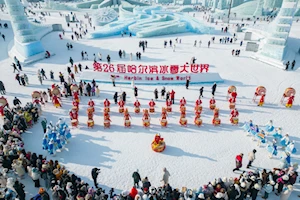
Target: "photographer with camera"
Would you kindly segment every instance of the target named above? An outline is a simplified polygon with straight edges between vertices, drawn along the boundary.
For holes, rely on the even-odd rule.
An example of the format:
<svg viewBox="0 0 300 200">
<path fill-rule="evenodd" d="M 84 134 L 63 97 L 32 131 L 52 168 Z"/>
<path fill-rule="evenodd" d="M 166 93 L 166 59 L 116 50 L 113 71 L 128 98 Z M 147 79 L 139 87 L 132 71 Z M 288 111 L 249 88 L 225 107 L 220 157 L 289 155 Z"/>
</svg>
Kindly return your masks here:
<svg viewBox="0 0 300 200">
<path fill-rule="evenodd" d="M 94 182 L 95 187 L 98 188 L 97 178 L 99 173 L 100 173 L 100 169 L 98 168 L 93 168 L 91 172 L 92 178 Z"/>
</svg>

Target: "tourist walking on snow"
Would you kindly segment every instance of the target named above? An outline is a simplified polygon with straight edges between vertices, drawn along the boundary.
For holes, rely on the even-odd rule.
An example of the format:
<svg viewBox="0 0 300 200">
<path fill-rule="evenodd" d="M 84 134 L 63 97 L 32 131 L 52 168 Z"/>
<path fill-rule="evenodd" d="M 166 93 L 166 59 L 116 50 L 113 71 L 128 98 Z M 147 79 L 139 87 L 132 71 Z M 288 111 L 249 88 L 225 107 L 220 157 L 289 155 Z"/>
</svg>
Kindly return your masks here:
<svg viewBox="0 0 300 200">
<path fill-rule="evenodd" d="M 115 104 L 119 103 L 118 102 L 118 93 L 116 91 L 113 97 Z"/>
<path fill-rule="evenodd" d="M 94 185 L 97 189 L 98 187 L 97 178 L 100 172 L 100 169 L 98 168 L 93 168 L 91 172 L 92 178 L 94 182 Z"/>
<path fill-rule="evenodd" d="M 201 87 L 200 90 L 200 97 L 204 97 L 203 96 L 204 87 Z"/>
<path fill-rule="evenodd" d="M 134 186 L 136 186 L 136 188 L 139 188 L 139 183 L 141 180 L 140 174 L 138 172 L 138 168 L 132 175 L 133 180 L 134 182 Z"/>
<path fill-rule="evenodd" d="M 216 82 L 215 82 L 212 87 L 212 94 L 214 97 L 216 89 L 217 86 Z"/>
<path fill-rule="evenodd" d="M 295 66 L 296 61 L 294 59 L 291 65 L 291 69 L 293 70 Z"/>
<path fill-rule="evenodd" d="M 285 70 L 287 71 L 290 64 L 289 60 L 286 64 L 286 66 Z"/>
<path fill-rule="evenodd" d="M 238 155 L 237 155 L 235 160 L 236 164 L 236 168 L 233 169 L 233 172 L 235 172 L 235 171 L 240 169 L 242 166 L 243 153 L 242 153 Z"/>
<path fill-rule="evenodd" d="M 70 57 L 69 61 L 72 67 L 73 67 L 73 62 L 74 64 L 72 57 Z"/>
<path fill-rule="evenodd" d="M 159 99 L 158 98 L 158 90 L 156 89 L 154 90 L 155 100 Z"/>
<path fill-rule="evenodd" d="M 256 150 L 254 149 L 253 151 L 249 152 L 248 157 L 249 163 L 248 161 L 247 168 L 248 168 L 252 166 L 252 162 L 255 160 L 255 156 Z"/>
<path fill-rule="evenodd" d="M 161 181 L 162 181 L 164 186 L 168 184 L 169 182 L 170 173 L 169 172 L 166 168 L 163 168 L 163 176 Z"/>
<path fill-rule="evenodd" d="M 45 76 L 45 72 L 42 67 L 41 71 L 40 71 L 43 79 L 44 81 L 44 76 L 47 80 L 46 74 Z"/>
<path fill-rule="evenodd" d="M 164 98 L 166 91 L 165 87 L 163 87 L 161 91 L 161 99 L 165 99 Z"/>
<path fill-rule="evenodd" d="M 13 72 L 14 74 L 16 70 L 17 71 L 19 72 L 19 69 L 18 71 L 17 67 L 15 63 L 11 63 L 13 64 L 10 66 L 12 66 L 14 70 Z"/>
</svg>

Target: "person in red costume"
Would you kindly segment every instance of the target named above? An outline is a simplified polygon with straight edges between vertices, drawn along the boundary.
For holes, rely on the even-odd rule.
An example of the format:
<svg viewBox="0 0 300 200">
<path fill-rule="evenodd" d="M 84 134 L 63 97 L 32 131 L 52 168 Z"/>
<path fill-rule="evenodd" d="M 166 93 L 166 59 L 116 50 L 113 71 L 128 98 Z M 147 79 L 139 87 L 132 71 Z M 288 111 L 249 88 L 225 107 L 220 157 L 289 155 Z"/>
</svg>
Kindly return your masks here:
<svg viewBox="0 0 300 200">
<path fill-rule="evenodd" d="M 258 106 L 263 106 L 265 99 L 264 101 L 265 97 L 265 94 L 262 94 L 259 101 Z"/>
<path fill-rule="evenodd" d="M 107 99 L 105 99 L 104 103 L 104 107 L 110 107 L 110 101 Z"/>
<path fill-rule="evenodd" d="M 60 102 L 59 97 L 58 98 L 55 94 L 52 98 L 52 101 L 55 107 L 61 107 L 61 106 Z"/>
<path fill-rule="evenodd" d="M 167 112 L 164 110 L 163 109 L 161 116 L 161 118 L 162 120 L 167 118 Z"/>
<path fill-rule="evenodd" d="M 140 103 L 137 99 L 134 104 L 135 109 L 136 108 L 139 108 L 141 104 Z"/>
<path fill-rule="evenodd" d="M 161 138 L 162 137 L 158 134 L 156 134 L 154 140 L 156 143 L 157 144 L 160 142 L 164 140 L 165 139 Z"/>
<path fill-rule="evenodd" d="M 236 91 L 234 91 L 231 93 L 231 97 L 235 99 L 234 100 L 236 99 L 237 95 Z"/>
<path fill-rule="evenodd" d="M 151 101 L 149 103 L 149 107 L 152 108 L 156 105 L 153 99 L 151 99 Z"/>
<path fill-rule="evenodd" d="M 79 98 L 78 92 L 74 92 L 73 94 L 74 100 L 78 100 Z"/>
<path fill-rule="evenodd" d="M 181 107 L 186 105 L 186 101 L 184 97 L 180 100 L 180 107 Z"/>
<path fill-rule="evenodd" d="M 202 103 L 202 101 L 200 97 L 196 100 L 195 105 L 196 106 L 200 106 Z"/>
<path fill-rule="evenodd" d="M 37 98 L 36 97 L 33 101 L 34 104 L 40 104 L 41 101 Z"/>
<path fill-rule="evenodd" d="M 233 169 L 233 172 L 240 169 L 242 166 L 243 153 L 242 153 L 236 156 L 236 168 Z"/>
<path fill-rule="evenodd" d="M 122 99 L 118 102 L 119 107 L 124 107 L 125 103 Z"/>
<path fill-rule="evenodd" d="M 95 104 L 93 100 L 91 98 L 89 102 L 88 103 L 88 104 L 90 107 L 94 107 Z"/>
<path fill-rule="evenodd" d="M 69 115 L 72 121 L 73 120 L 75 120 L 73 119 L 78 120 L 78 113 L 72 110 L 69 112 Z"/>
<path fill-rule="evenodd" d="M 236 117 L 240 116 L 239 115 L 239 113 L 236 108 L 231 111 L 231 116 L 230 121 L 233 122 L 233 118 Z"/>
<path fill-rule="evenodd" d="M 138 192 L 135 186 L 134 185 L 130 191 L 129 196 L 133 199 L 135 199 L 135 197 L 138 193 Z"/>
<path fill-rule="evenodd" d="M 172 102 L 169 98 L 166 102 L 166 105 L 167 107 L 172 105 Z"/>
<path fill-rule="evenodd" d="M 231 103 L 235 103 L 236 101 L 236 99 L 232 97 L 228 100 L 230 104 Z"/>
<path fill-rule="evenodd" d="M 289 97 L 287 102 L 286 105 L 287 108 L 291 108 L 293 104 L 294 99 L 294 95 L 292 93 L 290 97 Z"/>
<path fill-rule="evenodd" d="M 216 102 L 213 96 L 212 99 L 211 97 L 209 104 L 210 102 L 210 106 L 212 104 L 216 104 Z"/>
<path fill-rule="evenodd" d="M 218 118 L 219 116 L 219 110 L 220 109 L 216 108 L 214 110 L 214 118 Z"/>
<path fill-rule="evenodd" d="M 73 101 L 73 103 L 72 103 L 75 108 L 76 106 L 77 110 L 79 107 L 79 103 L 77 101 Z"/>
<path fill-rule="evenodd" d="M 175 102 L 175 92 L 173 89 L 170 93 L 170 98 L 173 105 Z"/>
</svg>

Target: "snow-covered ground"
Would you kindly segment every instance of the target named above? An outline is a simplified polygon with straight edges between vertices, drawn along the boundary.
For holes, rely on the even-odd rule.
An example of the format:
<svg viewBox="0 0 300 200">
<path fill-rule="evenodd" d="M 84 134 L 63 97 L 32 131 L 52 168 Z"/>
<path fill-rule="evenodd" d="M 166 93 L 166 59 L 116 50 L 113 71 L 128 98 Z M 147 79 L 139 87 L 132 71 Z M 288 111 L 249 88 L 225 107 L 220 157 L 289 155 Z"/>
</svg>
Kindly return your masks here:
<svg viewBox="0 0 300 200">
<path fill-rule="evenodd" d="M 211 85 L 205 85 L 202 117 L 204 125 L 199 128 L 193 125 L 194 111 L 194 103 L 199 94 L 200 85 L 191 85 L 187 91 L 184 86 L 166 86 L 167 91 L 174 89 L 176 102 L 172 112 L 168 117 L 169 126 L 165 128 L 160 127 L 159 119 L 161 109 L 165 104 L 165 100 L 157 100 L 156 113 L 152 115 L 151 126 L 148 130 L 142 127 L 142 116 L 133 113 L 133 104 L 135 100 L 131 86 L 127 85 L 118 85 L 114 87 L 109 84 L 99 84 L 100 92 L 100 98 L 93 98 L 96 104 L 95 125 L 94 129 L 87 129 L 86 124 L 87 117 L 86 112 L 88 97 L 82 97 L 79 114 L 80 127 L 72 130 L 73 137 L 65 150 L 54 157 L 48 155 L 47 158 L 57 160 L 65 165 L 69 171 L 73 172 L 80 176 L 86 181 L 92 183 L 91 172 L 92 167 L 101 167 L 101 173 L 99 179 L 100 185 L 106 188 L 113 187 L 118 191 L 132 187 L 132 172 L 138 169 L 142 177 L 148 177 L 152 185 L 159 186 L 163 167 L 167 167 L 171 175 L 170 180 L 171 185 L 178 188 L 184 186 L 194 189 L 216 178 L 239 176 L 231 171 L 235 166 L 235 156 L 240 153 L 248 154 L 254 148 L 258 150 L 256 159 L 253 164 L 254 169 L 271 169 L 279 166 L 279 158 L 269 159 L 268 154 L 263 145 L 259 147 L 241 129 L 242 122 L 252 119 L 255 124 L 264 125 L 272 118 L 275 126 L 283 128 L 283 134 L 289 133 L 291 140 L 295 140 L 297 149 L 300 149 L 299 138 L 299 117 L 300 99 L 296 93 L 294 105 L 290 110 L 279 103 L 284 91 L 287 87 L 293 87 L 300 92 L 299 66 L 300 62 L 298 56 L 295 70 L 287 72 L 249 58 L 253 54 L 245 51 L 245 44 L 240 48 L 239 40 L 234 44 L 219 44 L 219 38 L 226 36 L 219 31 L 223 24 L 219 23 L 214 34 L 206 35 L 185 34 L 148 38 L 148 47 L 142 55 L 142 62 L 148 64 L 168 64 L 189 62 L 192 56 L 197 57 L 197 63 L 210 63 L 210 72 L 218 72 L 224 80 L 224 84 L 218 85 L 215 98 L 220 109 L 221 126 L 215 127 L 211 125 L 212 113 L 208 108 L 208 102 L 211 97 Z M 129 63 L 138 64 L 137 60 L 129 61 L 129 53 L 143 52 L 138 46 L 138 42 L 142 39 L 117 36 L 98 40 L 87 40 L 71 41 L 71 32 L 64 21 L 57 13 L 53 13 L 51 17 L 47 17 L 47 23 L 62 23 L 66 31 L 63 41 L 59 39 L 58 32 L 51 33 L 43 38 L 42 42 L 46 49 L 57 54 L 53 57 L 24 67 L 22 73 L 28 74 L 30 86 L 25 87 L 19 86 L 12 71 L 12 59 L 7 57 L 7 44 L 12 38 L 12 29 L 0 31 L 7 35 L 7 42 L 0 41 L 0 80 L 4 82 L 7 92 L 6 96 L 11 103 L 15 95 L 23 102 L 31 101 L 31 93 L 36 90 L 46 90 L 53 82 L 49 80 L 45 80 L 42 86 L 38 83 L 37 70 L 43 68 L 49 77 L 49 71 L 53 69 L 58 84 L 58 73 L 63 71 L 66 77 L 66 67 L 71 56 L 77 65 L 81 60 L 80 51 L 87 51 L 90 60 L 81 63 L 92 68 L 93 53 L 101 52 L 104 59 L 109 54 L 112 59 L 112 63 Z M 127 106 L 132 117 L 132 127 L 128 129 L 123 127 L 123 116 L 118 113 L 117 105 L 112 105 L 111 110 L 112 125 L 110 129 L 103 129 L 103 101 L 106 97 L 112 102 L 113 93 L 127 91 Z M 23 135 L 26 146 L 26 150 L 40 154 L 47 155 L 42 149 L 42 140 L 43 134 L 41 125 L 37 124 Z M 236 85 L 238 94 L 237 101 L 237 108 L 240 114 L 240 126 L 232 126 L 229 122 L 229 110 L 226 98 L 227 90 L 229 85 Z M 63 108 L 57 109 L 49 102 L 43 109 L 43 116 L 49 121 L 56 122 L 59 117 L 64 117 L 69 124 L 68 112 L 71 107 L 71 99 L 63 99 Z M 162 89 L 158 86 L 138 86 L 139 92 L 138 98 L 143 108 L 146 108 L 150 99 L 154 98 L 153 92 L 155 88 Z M 263 107 L 259 107 L 251 101 L 255 90 L 260 84 L 267 88 L 266 102 Z M 160 133 L 165 139 L 168 148 L 162 153 L 156 153 L 152 151 L 150 145 L 156 133 Z M 187 111 L 188 127 L 179 127 L 179 100 L 183 97 L 187 98 Z M 296 50 L 300 45 L 299 36 L 300 24 L 294 22 L 289 41 L 291 48 Z M 174 40 L 178 37 L 182 39 L 182 43 L 176 45 L 176 53 L 171 47 L 163 48 L 163 40 Z M 26 188 L 29 196 L 37 192 L 30 180 L 25 178 Z M 124 60 L 119 59 L 117 51 L 125 49 L 127 56 Z M 231 55 L 231 49 L 241 49 L 241 54 L 238 58 Z M 206 44 L 213 36 L 217 37 L 215 42 L 209 49 Z M 195 40 L 202 40 L 202 47 L 192 47 Z M 67 51 L 66 42 L 71 42 L 74 46 L 73 50 Z M 292 162 L 299 162 L 299 154 L 292 155 Z M 244 169 L 248 161 L 245 155 L 243 163 Z M 2 20 L 8 19 L 7 15 L 0 14 Z M 238 38 L 243 39 L 243 33 L 238 33 Z M 202 20 L 202 16 L 197 13 L 196 17 Z M 83 14 L 76 15 L 83 20 Z M 293 193 L 296 199 L 297 192 Z M 272 199 L 278 198 L 272 195 Z M 228 35 L 234 34 L 230 31 Z"/>
</svg>

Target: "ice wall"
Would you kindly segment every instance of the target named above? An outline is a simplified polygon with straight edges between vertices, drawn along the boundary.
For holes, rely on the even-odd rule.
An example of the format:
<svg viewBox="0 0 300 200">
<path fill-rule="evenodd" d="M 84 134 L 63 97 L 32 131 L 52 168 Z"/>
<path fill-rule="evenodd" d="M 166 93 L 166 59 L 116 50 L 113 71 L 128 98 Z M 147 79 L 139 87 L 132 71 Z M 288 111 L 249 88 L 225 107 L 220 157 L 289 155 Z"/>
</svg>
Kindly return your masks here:
<svg viewBox="0 0 300 200">
<path fill-rule="evenodd" d="M 40 53 L 44 52 L 44 49 L 41 43 L 37 38 L 34 32 L 33 32 L 31 24 L 28 22 L 27 18 L 24 13 L 24 8 L 22 4 L 21 5 L 20 0 L 5 0 L 6 5 L 10 16 L 11 18 L 11 22 L 14 33 L 14 47 L 18 54 L 20 54 L 25 59 Z"/>
</svg>

